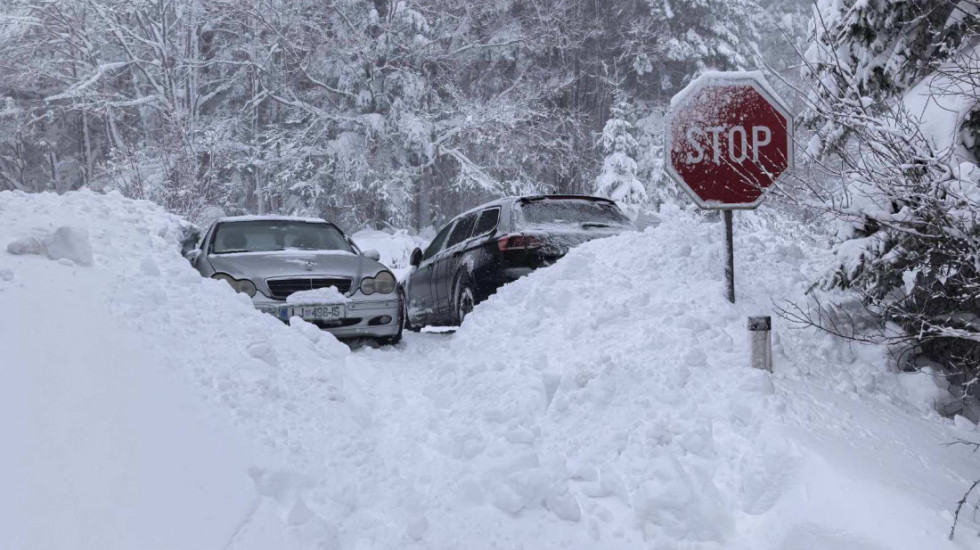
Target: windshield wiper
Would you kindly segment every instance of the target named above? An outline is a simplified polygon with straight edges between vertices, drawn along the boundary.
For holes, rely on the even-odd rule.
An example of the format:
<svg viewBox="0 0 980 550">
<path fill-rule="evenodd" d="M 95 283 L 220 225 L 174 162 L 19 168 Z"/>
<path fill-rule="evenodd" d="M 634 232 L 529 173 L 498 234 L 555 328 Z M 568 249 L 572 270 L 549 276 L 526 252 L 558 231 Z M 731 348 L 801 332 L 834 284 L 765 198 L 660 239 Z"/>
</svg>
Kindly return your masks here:
<svg viewBox="0 0 980 550">
<path fill-rule="evenodd" d="M 614 226 L 612 224 L 597 222 L 582 222 L 581 225 L 584 228 L 609 228 Z"/>
</svg>

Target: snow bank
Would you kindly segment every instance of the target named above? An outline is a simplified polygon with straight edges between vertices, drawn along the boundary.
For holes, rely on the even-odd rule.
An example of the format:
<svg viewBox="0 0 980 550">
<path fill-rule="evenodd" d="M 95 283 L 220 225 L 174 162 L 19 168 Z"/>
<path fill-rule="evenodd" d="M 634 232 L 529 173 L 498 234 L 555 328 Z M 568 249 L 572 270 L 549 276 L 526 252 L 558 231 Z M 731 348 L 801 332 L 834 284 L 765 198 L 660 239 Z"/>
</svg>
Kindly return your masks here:
<svg viewBox="0 0 980 550">
<path fill-rule="evenodd" d="M 968 450 L 942 446 L 963 433 L 914 398 L 936 384 L 929 377 L 900 376 L 888 370 L 884 350 L 846 345 L 818 332 L 793 330 L 775 318 L 775 376 L 749 369 L 747 316 L 771 313 L 775 303 L 800 298 L 828 257 L 805 233 L 778 235 L 751 212 L 737 215 L 737 306 L 722 298 L 722 227 L 679 212 L 654 229 L 592 242 L 573 250 L 565 259 L 504 288 L 476 310 L 444 346 L 410 343 L 392 380 L 375 389 L 379 415 L 399 425 L 387 453 L 399 464 L 397 477 L 384 483 L 411 482 L 412 507 L 377 504 L 391 521 L 408 526 L 424 521 L 426 547 L 537 548 L 915 549 L 980 547 L 967 526 L 954 544 L 946 540 L 952 508 L 977 472 Z"/>
<path fill-rule="evenodd" d="M 92 251 L 87 231 L 79 228 L 64 226 L 59 228 L 49 235 L 43 237 L 35 236 L 22 237 L 11 242 L 7 245 L 7 252 L 17 255 L 30 254 L 39 255 L 43 254 L 52 260 L 66 260 L 71 263 L 87 266 L 92 264 Z"/>
<path fill-rule="evenodd" d="M 255 311 L 248 301 L 220 282 L 202 279 L 178 254 L 185 223 L 149 203 L 87 192 L 33 195 L 5 192 L 0 193 L 0 245 L 36 238 L 49 256 L 71 258 L 74 262 L 52 262 L 37 256 L 0 253 L 0 307 L 7 313 L 0 325 L 0 429 L 4 436 L 4 453 L 0 453 L 0 531 L 5 549 L 287 548 L 308 531 L 328 531 L 315 514 L 303 512 L 305 485 L 277 458 L 299 448 L 294 436 L 307 431 L 331 430 L 337 439 L 356 436 L 350 414 L 336 410 L 345 399 L 339 374 L 349 350 L 328 334 L 285 325 Z M 286 381 L 319 402 L 318 411 L 297 414 L 278 387 Z M 246 420 L 256 416 L 279 419 L 274 427 L 257 428 Z M 90 253 L 91 267 L 77 266 Z"/>
<path fill-rule="evenodd" d="M 942 419 L 920 400 L 936 393 L 933 379 L 891 373 L 883 350 L 843 344 L 822 334 L 790 329 L 775 318 L 775 375 L 748 369 L 746 318 L 800 296 L 830 254 L 804 233 L 773 230 L 754 213 L 736 215 L 737 306 L 722 299 L 722 227 L 682 212 L 670 213 L 658 227 L 585 244 L 561 261 L 514 283 L 476 308 L 456 334 L 407 334 L 402 346 L 351 352 L 330 335 L 296 319 L 290 327 L 260 313 L 223 283 L 200 278 L 177 253 L 181 222 L 148 203 L 86 193 L 59 196 L 0 193 L 0 245 L 69 225 L 89 232 L 93 266 L 65 265 L 39 257 L 0 253 L 0 306 L 9 313 L 0 332 L 0 430 L 11 453 L 0 454 L 0 481 L 8 497 L 0 500 L 0 533 L 17 548 L 282 548 L 286 549 L 453 548 L 772 550 L 846 548 L 850 550 L 980 548 L 975 523 L 968 516 L 955 542 L 946 541 L 952 509 L 977 472 L 970 448 L 943 446 L 957 437 L 978 440 L 975 425 Z"/>
<path fill-rule="evenodd" d="M 0 433 L 4 434 L 4 451 L 0 456 L 0 484 L 5 490 L 0 502 L 0 529 L 5 549 L 102 549 L 222 547 L 252 507 L 256 495 L 246 474 L 259 455 L 230 429 L 204 416 L 198 399 L 166 364 L 145 353 L 142 342 L 105 310 L 103 295 L 72 287 L 71 268 L 63 267 L 64 272 L 51 278 L 65 284 L 58 290 L 49 288 L 43 293 L 33 293 L 30 268 L 17 269 L 24 286 L 6 287 L 0 294 L 0 303 L 16 322 L 4 322 L 0 390 Z"/>
</svg>

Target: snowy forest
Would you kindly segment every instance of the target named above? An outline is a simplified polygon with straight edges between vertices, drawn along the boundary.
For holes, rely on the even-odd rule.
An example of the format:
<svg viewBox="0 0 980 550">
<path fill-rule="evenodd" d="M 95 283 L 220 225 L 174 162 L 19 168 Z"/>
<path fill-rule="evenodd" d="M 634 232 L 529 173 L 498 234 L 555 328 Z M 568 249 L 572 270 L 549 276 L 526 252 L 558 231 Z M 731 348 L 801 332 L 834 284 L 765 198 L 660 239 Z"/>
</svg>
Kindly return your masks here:
<svg viewBox="0 0 980 550">
<path fill-rule="evenodd" d="M 635 176 L 655 202 L 663 197 L 659 144 L 663 112 L 671 96 L 704 69 L 787 68 L 806 27 L 806 2 L 742 0 L 494 0 L 339 0 L 335 1 L 113 0 L 47 1 L 7 1 L 0 24 L 0 98 L 0 188 L 28 190 L 117 189 L 128 196 L 146 198 L 193 218 L 216 206 L 225 212 L 320 214 L 348 226 L 426 227 L 486 198 L 526 192 L 593 193 L 611 144 L 602 145 L 601 133 L 609 118 L 629 116 Z M 612 109 L 615 96 L 624 108 Z"/>
<path fill-rule="evenodd" d="M 7 314 L 0 330 L 0 488 L 0 547 L 44 550 L 481 548 L 578 549 L 801 549 L 980 550 L 980 0 L 0 0 L 0 308 Z M 704 184 L 727 193 L 744 181 L 768 187 L 759 202 L 708 199 L 689 188 Z M 695 102 L 700 78 L 732 100 Z M 767 115 L 735 88 L 751 80 Z"/>
<path fill-rule="evenodd" d="M 0 17 L 0 189 L 61 192 L 87 187 L 150 200 L 197 221 L 222 213 L 278 213 L 323 216 L 349 228 L 427 228 L 489 198 L 531 192 L 605 194 L 638 211 L 687 200 L 663 174 L 662 123 L 671 97 L 704 70 L 761 69 L 798 111 L 800 166 L 774 195 L 835 223 L 837 264 L 818 285 L 825 290 L 844 290 L 881 322 L 871 331 L 843 307 L 791 306 L 785 315 L 850 338 L 901 344 L 971 380 L 980 359 L 980 238 L 976 151 L 980 120 L 975 109 L 980 81 L 977 0 L 842 1 L 720 0 L 296 0 L 9 0 Z"/>
</svg>

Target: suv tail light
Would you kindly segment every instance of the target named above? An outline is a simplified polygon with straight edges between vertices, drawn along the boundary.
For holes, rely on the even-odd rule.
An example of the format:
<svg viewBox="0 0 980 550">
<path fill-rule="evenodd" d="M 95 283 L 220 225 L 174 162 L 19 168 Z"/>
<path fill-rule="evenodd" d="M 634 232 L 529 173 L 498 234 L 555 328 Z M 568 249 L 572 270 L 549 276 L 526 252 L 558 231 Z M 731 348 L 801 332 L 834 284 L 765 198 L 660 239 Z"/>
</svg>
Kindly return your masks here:
<svg viewBox="0 0 980 550">
<path fill-rule="evenodd" d="M 498 239 L 498 249 L 502 252 L 510 250 L 525 250 L 539 247 L 543 244 L 541 240 L 532 236 L 518 234 L 516 235 L 507 235 Z"/>
</svg>

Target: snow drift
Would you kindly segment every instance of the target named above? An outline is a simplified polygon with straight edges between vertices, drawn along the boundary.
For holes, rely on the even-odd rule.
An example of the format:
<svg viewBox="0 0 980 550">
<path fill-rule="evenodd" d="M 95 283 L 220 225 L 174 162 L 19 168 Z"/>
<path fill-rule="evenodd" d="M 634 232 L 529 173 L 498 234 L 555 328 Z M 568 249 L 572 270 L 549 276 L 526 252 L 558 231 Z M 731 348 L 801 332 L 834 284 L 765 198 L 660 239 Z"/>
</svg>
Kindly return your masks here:
<svg viewBox="0 0 980 550">
<path fill-rule="evenodd" d="M 409 468 L 408 478 L 441 472 L 425 489 L 433 498 L 426 516 L 433 548 L 464 540 L 482 541 L 479 547 L 592 548 L 815 548 L 893 549 L 978 547 L 970 534 L 947 543 L 951 509 L 976 472 L 968 450 L 942 446 L 957 437 L 976 438 L 972 423 L 943 421 L 931 408 L 942 394 L 931 377 L 890 373 L 883 349 L 850 346 L 819 333 L 790 329 L 776 319 L 775 376 L 749 369 L 747 316 L 771 312 L 776 301 L 800 298 L 826 258 L 805 232 L 777 235 L 754 214 L 740 214 L 736 250 L 738 305 L 727 304 L 722 295 L 722 228 L 689 215 L 675 212 L 660 227 L 582 245 L 554 266 L 517 281 L 480 306 L 442 351 L 419 347 L 415 360 L 425 368 L 398 370 L 380 398 L 426 403 L 428 413 L 400 417 L 406 465 L 426 456 L 427 464 Z M 446 495 L 455 495 L 455 505 L 445 506 Z"/>
<path fill-rule="evenodd" d="M 16 549 L 251 548 L 284 547 L 282 522 L 299 504 L 299 497 L 275 493 L 266 478 L 279 470 L 264 449 L 292 444 L 282 433 L 291 423 L 319 430 L 332 422 L 301 421 L 277 395 L 278 379 L 311 379 L 323 413 L 343 424 L 346 414 L 329 409 L 340 397 L 339 380 L 331 378 L 331 366 L 342 362 L 348 348 L 313 327 L 287 327 L 259 313 L 226 286 L 197 276 L 178 253 L 185 223 L 151 204 L 87 192 L 33 195 L 0 192 L 0 243 L 35 241 L 41 245 L 34 255 L 0 254 L 0 306 L 7 312 L 0 327 L 0 433 L 4 434 L 4 453 L 0 453 L 0 547 Z M 277 434 L 235 432 L 228 420 L 254 414 L 278 417 Z M 290 483 L 279 481 L 279 492 L 289 493 Z M 88 267 L 70 257 L 88 259 Z"/>
<path fill-rule="evenodd" d="M 555 265 L 509 285 L 476 309 L 456 334 L 410 334 L 399 347 L 354 352 L 305 322 L 290 327 L 259 313 L 221 282 L 201 279 L 176 252 L 182 222 L 148 203 L 83 192 L 61 196 L 0 193 L 0 245 L 70 226 L 87 230 L 92 249 L 91 267 L 52 261 L 43 256 L 0 254 L 0 306 L 10 313 L 3 324 L 0 429 L 15 452 L 0 459 L 0 484 L 12 488 L 0 502 L 0 533 L 17 548 L 463 548 L 850 549 L 980 548 L 969 517 L 954 542 L 946 541 L 953 506 L 977 472 L 969 447 L 943 446 L 957 437 L 978 440 L 972 423 L 942 419 L 930 407 L 941 394 L 931 377 L 890 373 L 883 350 L 845 345 L 822 334 L 775 325 L 775 375 L 748 369 L 746 316 L 770 312 L 774 302 L 798 298 L 828 254 L 804 233 L 776 232 L 754 213 L 736 216 L 737 306 L 721 298 L 721 227 L 684 212 L 668 213 L 657 228 L 584 244 Z"/>
</svg>

